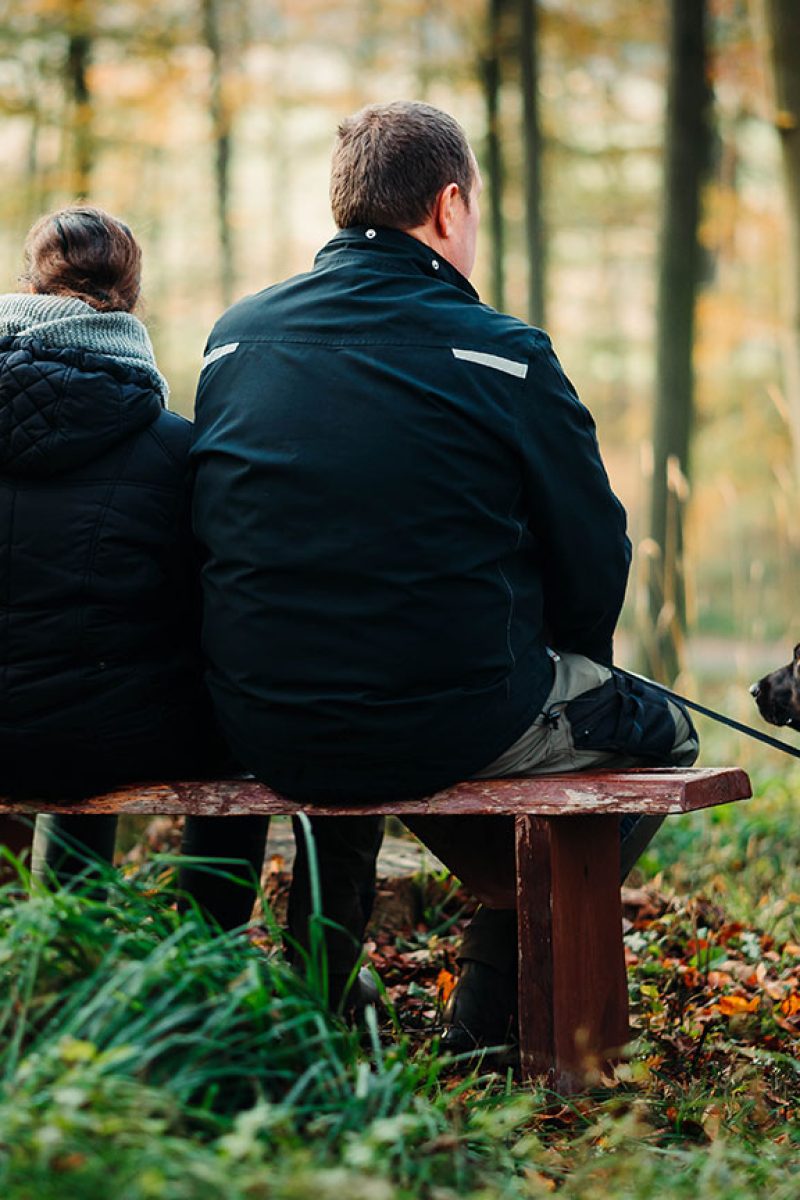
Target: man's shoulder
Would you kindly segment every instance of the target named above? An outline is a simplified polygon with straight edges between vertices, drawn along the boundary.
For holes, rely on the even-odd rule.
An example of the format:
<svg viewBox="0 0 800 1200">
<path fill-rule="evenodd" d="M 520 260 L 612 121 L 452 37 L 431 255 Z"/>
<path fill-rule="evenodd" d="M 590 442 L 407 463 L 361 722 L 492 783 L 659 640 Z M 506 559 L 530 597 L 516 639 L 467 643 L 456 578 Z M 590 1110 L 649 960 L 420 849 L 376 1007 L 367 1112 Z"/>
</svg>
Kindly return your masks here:
<svg viewBox="0 0 800 1200">
<path fill-rule="evenodd" d="M 471 338 L 488 350 L 489 345 L 496 347 L 498 352 L 520 355 L 528 360 L 542 354 L 552 353 L 551 340 L 546 332 L 510 314 L 499 311 L 480 301 L 471 305 L 461 305 L 461 311 L 457 313 L 451 329 L 465 338 Z"/>
<path fill-rule="evenodd" d="M 249 332 L 261 332 L 271 313 L 278 313 L 283 300 L 310 278 L 311 272 L 305 272 L 268 286 L 237 301 L 220 316 L 213 328 L 209 338 L 209 346 L 212 347 L 220 341 L 224 342 L 235 336 L 246 337 Z"/>
</svg>

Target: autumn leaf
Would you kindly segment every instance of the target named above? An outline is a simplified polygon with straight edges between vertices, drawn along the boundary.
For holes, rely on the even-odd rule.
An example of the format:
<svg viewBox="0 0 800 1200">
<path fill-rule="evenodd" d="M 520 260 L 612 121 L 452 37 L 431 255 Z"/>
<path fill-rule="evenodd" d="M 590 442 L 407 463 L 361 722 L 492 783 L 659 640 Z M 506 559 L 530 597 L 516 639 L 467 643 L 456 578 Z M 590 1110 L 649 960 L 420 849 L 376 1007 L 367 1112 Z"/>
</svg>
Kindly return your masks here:
<svg viewBox="0 0 800 1200">
<path fill-rule="evenodd" d="M 524 1173 L 525 1177 L 540 1188 L 543 1188 L 546 1192 L 551 1192 L 555 1191 L 557 1186 L 555 1181 L 551 1178 L 531 1168 L 525 1168 Z"/>
<path fill-rule="evenodd" d="M 778 130 L 782 132 L 790 132 L 797 128 L 798 123 L 797 118 L 793 112 L 785 109 L 779 109 L 775 114 L 775 124 Z"/>
<path fill-rule="evenodd" d="M 729 1016 L 756 1012 L 759 1007 L 759 997 L 754 997 L 749 1000 L 744 997 L 735 995 L 721 997 L 718 1003 L 718 1010 L 724 1015 Z"/>
<path fill-rule="evenodd" d="M 53 1166 L 56 1171 L 61 1172 L 67 1172 L 80 1169 L 86 1163 L 86 1155 L 79 1152 L 74 1152 L 62 1155 L 53 1160 Z"/>
<path fill-rule="evenodd" d="M 712 1104 L 707 1107 L 704 1112 L 701 1121 L 702 1129 L 709 1141 L 713 1141 L 717 1137 L 722 1126 L 723 1114 L 721 1107 L 717 1104 Z"/>
<path fill-rule="evenodd" d="M 794 1016 L 800 1013 L 800 993 L 796 992 L 792 992 L 787 998 L 783 1000 L 780 1006 L 781 1012 L 786 1016 Z"/>
<path fill-rule="evenodd" d="M 447 1003 L 457 981 L 457 976 L 442 967 L 437 976 L 436 983 L 437 997 L 444 1006 Z"/>
</svg>

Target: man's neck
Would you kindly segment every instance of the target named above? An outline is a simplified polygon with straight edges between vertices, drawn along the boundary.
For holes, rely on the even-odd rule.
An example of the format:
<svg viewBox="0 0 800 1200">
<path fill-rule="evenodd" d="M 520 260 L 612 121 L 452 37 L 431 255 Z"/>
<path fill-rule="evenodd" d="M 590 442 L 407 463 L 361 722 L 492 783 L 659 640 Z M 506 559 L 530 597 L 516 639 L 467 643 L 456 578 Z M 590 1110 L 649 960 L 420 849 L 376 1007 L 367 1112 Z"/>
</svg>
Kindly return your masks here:
<svg viewBox="0 0 800 1200">
<path fill-rule="evenodd" d="M 430 248 L 436 255 L 446 260 L 451 266 L 455 266 L 448 252 L 449 248 L 446 242 L 438 233 L 432 222 L 427 222 L 419 226 L 401 231 L 414 238 Z"/>
</svg>

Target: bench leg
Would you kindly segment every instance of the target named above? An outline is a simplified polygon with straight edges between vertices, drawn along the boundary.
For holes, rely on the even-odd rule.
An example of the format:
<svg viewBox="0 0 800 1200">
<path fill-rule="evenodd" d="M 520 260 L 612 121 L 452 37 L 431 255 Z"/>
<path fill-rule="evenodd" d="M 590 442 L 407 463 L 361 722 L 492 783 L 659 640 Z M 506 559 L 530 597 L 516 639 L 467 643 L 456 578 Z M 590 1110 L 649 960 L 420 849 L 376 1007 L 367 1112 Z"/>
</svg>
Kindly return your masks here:
<svg viewBox="0 0 800 1200">
<path fill-rule="evenodd" d="M 622 936 L 619 829 L 617 816 L 589 815 L 548 817 L 516 816 L 520 1047 L 522 1079 L 545 1075 L 549 1086 L 563 1095 L 580 1089 L 597 1068 L 617 1055 L 629 1037 L 627 983 Z"/>
</svg>

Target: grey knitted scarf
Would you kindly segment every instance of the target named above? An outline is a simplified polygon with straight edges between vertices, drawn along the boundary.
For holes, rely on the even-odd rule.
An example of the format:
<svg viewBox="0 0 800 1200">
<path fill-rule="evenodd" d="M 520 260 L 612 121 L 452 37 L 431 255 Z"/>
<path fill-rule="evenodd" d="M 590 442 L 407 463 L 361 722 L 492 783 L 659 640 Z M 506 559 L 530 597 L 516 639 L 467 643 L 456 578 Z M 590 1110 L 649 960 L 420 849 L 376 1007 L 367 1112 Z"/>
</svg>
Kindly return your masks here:
<svg viewBox="0 0 800 1200">
<path fill-rule="evenodd" d="M 137 368 L 147 373 L 166 406 L 169 394 L 168 384 L 157 368 L 153 347 L 148 333 L 141 321 L 132 314 L 118 311 L 99 312 L 83 301 L 73 297 L 26 293 L 0 294 L 0 336 L 32 336 L 48 347 L 85 349 Z"/>
</svg>

